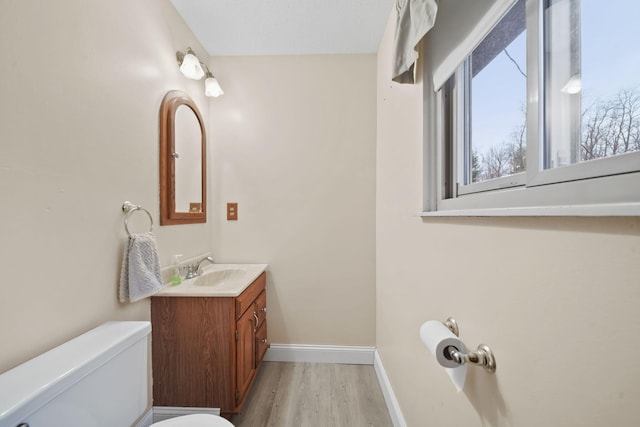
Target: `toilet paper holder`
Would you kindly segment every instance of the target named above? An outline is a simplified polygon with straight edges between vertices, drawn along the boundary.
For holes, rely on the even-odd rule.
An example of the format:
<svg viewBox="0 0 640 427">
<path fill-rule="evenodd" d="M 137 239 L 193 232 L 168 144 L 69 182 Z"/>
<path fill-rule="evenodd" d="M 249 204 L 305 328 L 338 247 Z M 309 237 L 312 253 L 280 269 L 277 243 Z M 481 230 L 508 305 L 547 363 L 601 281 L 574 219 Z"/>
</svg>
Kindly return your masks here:
<svg viewBox="0 0 640 427">
<path fill-rule="evenodd" d="M 444 355 L 447 359 L 455 362 L 462 366 L 466 363 L 483 367 L 487 371 L 493 373 L 496 371 L 496 362 L 494 354 L 488 345 L 484 344 L 480 344 L 475 352 L 463 353 L 457 348 L 454 346 L 448 346 L 443 349 Z M 459 330 L 458 325 L 455 319 L 449 316 L 443 324 L 455 335 L 459 337 Z"/>
</svg>

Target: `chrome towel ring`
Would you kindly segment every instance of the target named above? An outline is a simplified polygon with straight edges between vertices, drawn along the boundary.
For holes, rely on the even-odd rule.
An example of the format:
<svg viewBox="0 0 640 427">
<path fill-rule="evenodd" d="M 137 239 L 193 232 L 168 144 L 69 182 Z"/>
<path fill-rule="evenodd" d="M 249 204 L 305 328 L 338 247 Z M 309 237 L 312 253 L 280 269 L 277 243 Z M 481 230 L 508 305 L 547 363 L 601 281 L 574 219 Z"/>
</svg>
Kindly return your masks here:
<svg viewBox="0 0 640 427">
<path fill-rule="evenodd" d="M 129 230 L 128 225 L 128 219 L 130 215 L 134 212 L 138 210 L 144 211 L 148 215 L 150 222 L 150 227 L 149 232 L 153 232 L 153 221 L 152 216 L 149 211 L 142 207 L 143 206 L 133 204 L 129 201 L 125 201 L 122 207 L 123 212 L 125 212 L 124 225 L 127 233 L 130 238 L 132 236 Z"/>
</svg>

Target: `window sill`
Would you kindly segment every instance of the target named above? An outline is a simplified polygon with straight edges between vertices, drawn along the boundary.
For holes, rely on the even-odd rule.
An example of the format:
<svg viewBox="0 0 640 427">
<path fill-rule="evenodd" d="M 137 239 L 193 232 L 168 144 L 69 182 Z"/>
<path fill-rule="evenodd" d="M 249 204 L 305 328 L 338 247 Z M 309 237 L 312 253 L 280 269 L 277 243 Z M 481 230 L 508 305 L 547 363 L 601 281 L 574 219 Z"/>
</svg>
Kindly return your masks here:
<svg viewBox="0 0 640 427">
<path fill-rule="evenodd" d="M 619 203 L 615 204 L 581 205 L 524 207 L 498 208 L 443 210 L 426 212 L 419 212 L 416 216 L 425 217 L 521 217 L 525 216 L 536 217 L 556 216 L 593 217 L 619 216 L 621 217 L 640 216 L 640 203 Z"/>
</svg>

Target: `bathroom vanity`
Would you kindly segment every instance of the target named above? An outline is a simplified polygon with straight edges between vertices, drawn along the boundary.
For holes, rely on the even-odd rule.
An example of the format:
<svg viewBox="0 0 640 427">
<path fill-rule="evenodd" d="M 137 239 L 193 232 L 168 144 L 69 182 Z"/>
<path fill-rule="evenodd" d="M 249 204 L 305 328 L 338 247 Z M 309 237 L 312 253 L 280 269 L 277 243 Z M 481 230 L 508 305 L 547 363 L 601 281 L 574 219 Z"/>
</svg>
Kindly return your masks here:
<svg viewBox="0 0 640 427">
<path fill-rule="evenodd" d="M 151 299 L 153 390 L 153 406 L 220 408 L 222 415 L 229 416 L 240 411 L 268 347 L 267 337 L 265 264 L 224 266 L 214 265 L 206 269 L 201 276 L 174 287 L 169 285 Z"/>
</svg>

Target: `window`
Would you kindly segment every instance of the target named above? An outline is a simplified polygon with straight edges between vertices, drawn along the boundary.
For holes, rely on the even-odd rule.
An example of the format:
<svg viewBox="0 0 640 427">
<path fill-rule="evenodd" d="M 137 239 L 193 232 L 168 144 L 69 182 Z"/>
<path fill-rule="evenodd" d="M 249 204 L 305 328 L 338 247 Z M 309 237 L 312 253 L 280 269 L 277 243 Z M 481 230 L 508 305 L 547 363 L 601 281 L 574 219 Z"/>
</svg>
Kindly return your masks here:
<svg viewBox="0 0 640 427">
<path fill-rule="evenodd" d="M 437 168 L 436 176 L 427 174 L 427 191 L 437 195 L 425 210 L 447 214 L 532 215 L 640 215 L 640 46 L 636 42 L 640 37 L 640 28 L 633 21 L 640 12 L 640 4 L 634 0 L 613 0 L 605 3 L 592 0 L 517 0 L 473 49 L 456 71 L 435 95 L 437 114 L 431 118 L 439 130 L 433 139 L 437 144 L 431 167 Z"/>
<path fill-rule="evenodd" d="M 545 128 L 544 169 L 551 169 L 632 152 L 640 150 L 640 48 L 634 40 L 640 35 L 635 18 L 640 11 L 640 6 L 635 1 L 623 0 L 614 0 L 604 3 L 591 0 L 547 0 L 544 8 L 545 32 L 545 56 L 549 58 L 545 65 Z"/>
<path fill-rule="evenodd" d="M 520 173 L 526 171 L 526 41 L 524 1 L 520 0 L 480 44 L 475 48 L 464 66 L 465 80 L 469 81 L 467 92 L 469 99 L 465 104 L 469 124 L 465 147 L 466 156 L 470 161 L 465 171 L 465 185 Z"/>
</svg>

